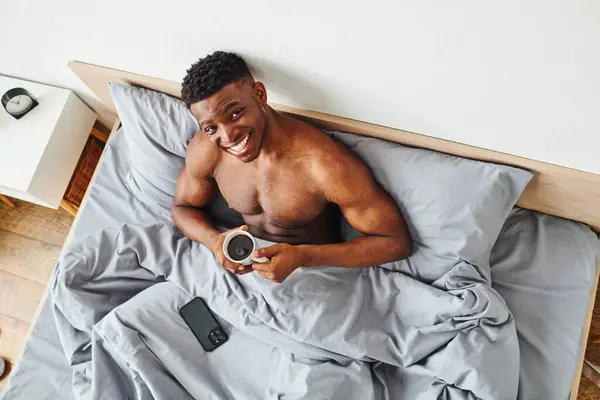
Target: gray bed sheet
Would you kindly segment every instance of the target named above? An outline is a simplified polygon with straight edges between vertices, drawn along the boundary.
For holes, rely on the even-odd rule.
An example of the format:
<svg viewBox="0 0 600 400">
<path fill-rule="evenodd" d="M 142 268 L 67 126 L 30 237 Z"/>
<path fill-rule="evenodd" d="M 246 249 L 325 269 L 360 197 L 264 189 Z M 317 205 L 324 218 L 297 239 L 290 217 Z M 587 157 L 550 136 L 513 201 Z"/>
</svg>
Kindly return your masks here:
<svg viewBox="0 0 600 400">
<path fill-rule="evenodd" d="M 516 208 L 511 214 L 492 253 L 491 263 L 494 288 L 504 297 L 517 322 L 521 359 L 519 398 L 567 399 L 578 359 L 585 313 L 587 309 L 596 266 L 597 239 L 588 228 L 580 224 Z M 126 146 L 122 132 L 110 139 L 96 182 L 90 188 L 90 194 L 73 234 L 79 238 L 105 228 L 116 228 L 126 223 L 138 225 L 170 220 L 170 216 L 158 209 L 154 209 L 137 200 L 127 188 L 127 172 L 129 168 Z M 73 399 L 71 380 L 72 372 L 66 361 L 56 330 L 49 300 L 45 298 L 19 364 L 13 373 L 3 399 Z M 374 378 L 385 379 L 387 371 L 382 368 L 374 370 Z M 393 398 L 393 387 L 389 387 L 387 393 L 382 393 L 382 398 Z M 401 376 L 391 380 L 402 385 Z"/>
<path fill-rule="evenodd" d="M 505 223 L 500 236 L 493 249 L 490 258 L 493 286 L 505 300 L 515 319 L 521 355 L 519 399 L 567 399 L 581 354 L 582 336 L 586 314 L 600 256 L 600 243 L 596 234 L 588 227 L 582 224 L 536 212 L 515 208 Z"/>
</svg>

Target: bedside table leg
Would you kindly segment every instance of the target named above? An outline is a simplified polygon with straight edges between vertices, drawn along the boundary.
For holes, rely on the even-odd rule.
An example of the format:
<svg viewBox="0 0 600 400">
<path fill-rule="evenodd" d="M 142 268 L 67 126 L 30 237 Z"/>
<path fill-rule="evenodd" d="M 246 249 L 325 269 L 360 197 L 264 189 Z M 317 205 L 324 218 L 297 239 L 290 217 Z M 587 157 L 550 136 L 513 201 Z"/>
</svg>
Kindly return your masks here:
<svg viewBox="0 0 600 400">
<path fill-rule="evenodd" d="M 7 206 L 11 208 L 15 208 L 16 206 L 14 202 L 12 200 L 5 196 L 1 194 L 0 195 L 0 201 L 6 204 Z"/>
</svg>

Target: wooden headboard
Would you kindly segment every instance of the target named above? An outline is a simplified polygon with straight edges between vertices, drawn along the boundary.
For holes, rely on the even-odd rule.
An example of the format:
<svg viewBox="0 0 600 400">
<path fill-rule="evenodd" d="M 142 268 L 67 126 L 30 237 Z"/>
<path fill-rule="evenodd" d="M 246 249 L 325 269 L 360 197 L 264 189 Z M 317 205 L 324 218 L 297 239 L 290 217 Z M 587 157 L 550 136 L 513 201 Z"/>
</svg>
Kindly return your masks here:
<svg viewBox="0 0 600 400">
<path fill-rule="evenodd" d="M 585 223 L 600 231 L 600 175 L 577 170 L 458 143 L 382 126 L 282 105 L 272 104 L 275 109 L 306 120 L 325 129 L 337 130 L 385 139 L 413 147 L 424 148 L 467 158 L 509 165 L 525 169 L 534 173 L 534 177 L 524 192 L 517 204 L 522 207 Z M 109 127 L 117 116 L 109 90 L 109 82 L 118 82 L 143 87 L 168 94 L 175 97 L 180 97 L 181 87 L 180 83 L 75 61 L 70 61 L 69 67 L 98 97 L 104 105 L 96 108 L 100 121 Z"/>
</svg>

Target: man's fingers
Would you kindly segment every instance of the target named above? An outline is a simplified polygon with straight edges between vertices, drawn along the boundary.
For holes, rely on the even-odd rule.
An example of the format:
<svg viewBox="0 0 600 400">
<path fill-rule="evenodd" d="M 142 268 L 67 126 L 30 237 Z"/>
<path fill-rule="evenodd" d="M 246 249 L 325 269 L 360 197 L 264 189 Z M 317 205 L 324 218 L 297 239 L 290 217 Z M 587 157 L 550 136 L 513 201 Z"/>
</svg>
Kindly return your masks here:
<svg viewBox="0 0 600 400">
<path fill-rule="evenodd" d="M 276 283 L 281 283 L 283 282 L 285 278 L 280 278 L 274 273 L 273 272 L 257 271 L 257 273 L 266 279 L 267 279 Z"/>
<path fill-rule="evenodd" d="M 275 244 L 270 246 L 258 249 L 253 252 L 252 256 L 256 258 L 260 258 L 265 257 L 270 259 L 272 257 L 280 250 L 280 246 L 279 244 Z"/>
<path fill-rule="evenodd" d="M 224 268 L 228 271 L 233 274 L 240 275 L 246 274 L 254 271 L 252 267 L 250 266 L 245 266 L 247 267 L 242 266 L 240 269 L 240 267 L 234 268 Z"/>
<path fill-rule="evenodd" d="M 257 271 L 257 273 L 266 279 L 271 280 L 273 280 L 274 276 L 274 274 L 270 272 L 262 271 Z"/>
<path fill-rule="evenodd" d="M 236 273 L 241 274 L 253 271 L 252 265 L 245 266 L 243 265 L 236 265 Z"/>
<path fill-rule="evenodd" d="M 226 260 L 226 261 L 223 265 L 227 270 L 233 273 L 238 273 L 236 272 L 242 271 L 248 267 L 245 266 L 240 264 L 234 263 L 228 260 Z"/>
<path fill-rule="evenodd" d="M 247 267 L 242 271 L 238 271 L 237 274 L 239 275 L 243 275 L 251 272 L 255 272 L 254 271 L 250 265 L 249 267 Z"/>
<path fill-rule="evenodd" d="M 252 264 L 252 268 L 257 271 L 266 272 L 268 272 L 272 270 L 272 264 L 269 262 L 265 263 L 254 263 Z"/>
<path fill-rule="evenodd" d="M 267 279 L 269 279 L 265 276 L 266 272 L 262 271 L 259 271 L 257 270 L 256 272 L 263 277 Z"/>
<path fill-rule="evenodd" d="M 236 267 L 235 267 L 237 271 L 242 271 L 246 269 L 247 267 L 243 265 L 237 264 L 236 263 Z"/>
<path fill-rule="evenodd" d="M 238 228 L 238 230 L 247 231 L 248 231 L 248 226 L 246 225 L 242 225 L 242 226 Z"/>
<path fill-rule="evenodd" d="M 233 265 L 235 264 L 227 263 L 228 264 L 224 265 L 225 269 L 232 273 L 236 273 L 237 269 L 237 266 Z"/>
</svg>

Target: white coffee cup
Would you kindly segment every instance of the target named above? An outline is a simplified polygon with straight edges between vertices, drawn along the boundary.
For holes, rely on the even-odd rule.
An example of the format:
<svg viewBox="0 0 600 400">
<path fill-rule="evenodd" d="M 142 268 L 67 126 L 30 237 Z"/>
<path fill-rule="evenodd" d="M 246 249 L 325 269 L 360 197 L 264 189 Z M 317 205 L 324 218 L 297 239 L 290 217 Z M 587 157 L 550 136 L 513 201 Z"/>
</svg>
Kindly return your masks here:
<svg viewBox="0 0 600 400">
<path fill-rule="evenodd" d="M 231 262 L 243 265 L 250 265 L 255 262 L 261 263 L 268 262 L 270 259 L 263 257 L 257 257 L 259 258 L 252 257 L 252 253 L 256 250 L 257 246 L 255 238 L 248 232 L 241 230 L 235 230 L 227 235 L 223 243 L 223 252 L 226 258 Z"/>
</svg>

